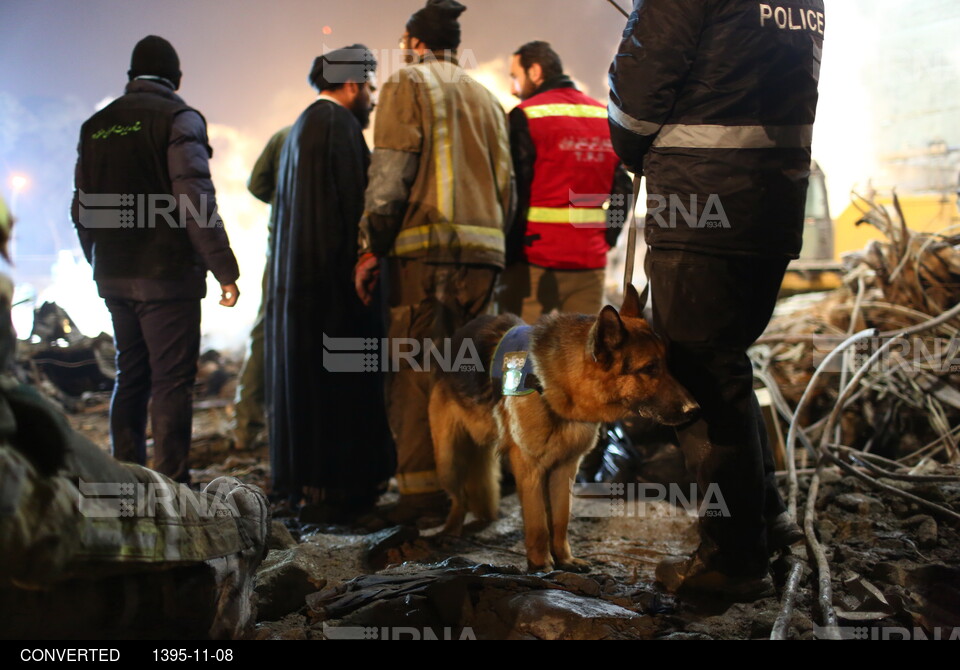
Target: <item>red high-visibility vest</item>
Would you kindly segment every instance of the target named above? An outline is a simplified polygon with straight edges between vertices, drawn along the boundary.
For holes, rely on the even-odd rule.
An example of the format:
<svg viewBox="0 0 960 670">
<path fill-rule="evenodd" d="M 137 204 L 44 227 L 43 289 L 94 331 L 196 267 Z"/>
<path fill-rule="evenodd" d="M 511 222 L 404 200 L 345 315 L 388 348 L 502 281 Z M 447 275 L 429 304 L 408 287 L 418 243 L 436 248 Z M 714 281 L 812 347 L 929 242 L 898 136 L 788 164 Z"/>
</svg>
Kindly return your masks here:
<svg viewBox="0 0 960 670">
<path fill-rule="evenodd" d="M 619 160 L 612 148 L 605 105 L 572 88 L 559 88 L 535 95 L 519 105 L 525 114 L 536 151 L 530 206 L 527 215 L 527 235 L 535 237 L 524 249 L 525 259 L 531 264 L 554 269 L 604 269 L 609 248 L 606 239 L 606 214 L 604 203 L 608 200 Z"/>
</svg>

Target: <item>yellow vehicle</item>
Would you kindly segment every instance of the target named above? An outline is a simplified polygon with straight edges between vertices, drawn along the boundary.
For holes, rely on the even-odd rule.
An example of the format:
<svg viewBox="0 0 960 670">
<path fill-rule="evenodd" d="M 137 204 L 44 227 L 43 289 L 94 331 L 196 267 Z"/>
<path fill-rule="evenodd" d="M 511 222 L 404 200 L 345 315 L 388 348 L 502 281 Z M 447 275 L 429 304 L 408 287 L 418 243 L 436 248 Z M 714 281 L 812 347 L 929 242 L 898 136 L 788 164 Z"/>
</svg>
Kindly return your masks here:
<svg viewBox="0 0 960 670">
<path fill-rule="evenodd" d="M 940 232 L 949 227 L 960 225 L 960 215 L 957 210 L 956 197 L 941 193 L 928 193 L 926 194 L 898 194 L 898 199 L 907 225 L 912 231 L 932 233 Z M 863 214 L 852 203 L 835 221 L 835 237 L 839 254 L 862 249 L 872 240 L 883 240 L 883 236 L 874 226 L 856 224 Z M 872 198 L 875 203 L 893 211 L 893 196 L 889 194 L 879 195 Z"/>
<path fill-rule="evenodd" d="M 842 283 L 842 257 L 845 253 L 862 250 L 871 240 L 885 241 L 882 233 L 873 226 L 866 224 L 857 225 L 864 213 L 853 202 L 834 220 L 830 217 L 825 176 L 815 162 L 812 167 L 807 201 L 803 251 L 800 258 L 790 264 L 781 289 L 783 295 L 829 290 L 839 287 Z M 897 195 L 908 228 L 918 232 L 939 232 L 951 226 L 960 226 L 960 215 L 957 208 L 957 197 L 954 193 L 930 192 Z M 870 194 L 872 201 L 893 211 L 893 193 Z"/>
</svg>

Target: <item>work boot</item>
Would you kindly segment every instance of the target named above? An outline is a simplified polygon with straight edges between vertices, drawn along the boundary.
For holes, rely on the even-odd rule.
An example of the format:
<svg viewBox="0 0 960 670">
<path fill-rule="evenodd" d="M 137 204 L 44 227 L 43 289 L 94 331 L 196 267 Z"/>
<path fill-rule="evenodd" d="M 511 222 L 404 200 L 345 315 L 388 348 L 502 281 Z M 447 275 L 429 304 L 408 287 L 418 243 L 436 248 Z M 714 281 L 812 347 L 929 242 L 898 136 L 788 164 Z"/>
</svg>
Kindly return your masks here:
<svg viewBox="0 0 960 670">
<path fill-rule="evenodd" d="M 681 595 L 707 595 L 721 598 L 735 602 L 750 602 L 775 594 L 771 578 L 766 572 L 750 576 L 732 576 L 708 565 L 703 559 L 698 549 L 691 557 L 671 557 L 659 563 L 656 569 L 656 578 L 668 591 Z"/>
<path fill-rule="evenodd" d="M 256 621 L 256 601 L 254 595 L 257 569 L 267 552 L 267 538 L 271 521 L 267 498 L 261 490 L 231 477 L 220 477 L 209 483 L 203 492 L 216 496 L 221 503 L 216 513 L 226 513 L 234 517 L 240 541 L 245 548 L 238 553 L 207 561 L 208 565 L 214 570 L 217 588 L 216 615 L 209 633 L 212 639 L 239 639 L 251 635 Z"/>
<path fill-rule="evenodd" d="M 398 502 L 380 510 L 380 515 L 389 523 L 395 525 L 413 525 L 419 528 L 429 528 L 440 525 L 444 522 L 449 511 L 449 499 L 444 491 L 422 494 L 401 494 Z"/>
<path fill-rule="evenodd" d="M 771 554 L 788 547 L 804 539 L 805 535 L 799 525 L 792 520 L 787 512 L 784 512 L 767 522 L 767 540 L 768 550 Z"/>
</svg>

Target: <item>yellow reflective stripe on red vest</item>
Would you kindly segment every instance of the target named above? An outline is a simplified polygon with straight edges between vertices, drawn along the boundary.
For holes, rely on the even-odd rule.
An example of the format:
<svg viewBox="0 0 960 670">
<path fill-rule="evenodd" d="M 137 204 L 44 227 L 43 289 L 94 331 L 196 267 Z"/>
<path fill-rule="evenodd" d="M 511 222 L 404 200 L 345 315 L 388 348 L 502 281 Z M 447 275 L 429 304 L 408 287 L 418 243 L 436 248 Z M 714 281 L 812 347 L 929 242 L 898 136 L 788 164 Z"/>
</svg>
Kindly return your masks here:
<svg viewBox="0 0 960 670">
<path fill-rule="evenodd" d="M 536 119 L 552 117 L 602 118 L 607 119 L 607 108 L 600 106 L 564 103 L 559 103 L 555 104 L 536 105 L 522 108 L 528 119 Z"/>
<path fill-rule="evenodd" d="M 563 207 L 559 208 L 543 207 L 530 207 L 527 216 L 527 222 L 558 224 L 606 224 L 606 211 L 602 208 L 585 208 Z"/>
</svg>

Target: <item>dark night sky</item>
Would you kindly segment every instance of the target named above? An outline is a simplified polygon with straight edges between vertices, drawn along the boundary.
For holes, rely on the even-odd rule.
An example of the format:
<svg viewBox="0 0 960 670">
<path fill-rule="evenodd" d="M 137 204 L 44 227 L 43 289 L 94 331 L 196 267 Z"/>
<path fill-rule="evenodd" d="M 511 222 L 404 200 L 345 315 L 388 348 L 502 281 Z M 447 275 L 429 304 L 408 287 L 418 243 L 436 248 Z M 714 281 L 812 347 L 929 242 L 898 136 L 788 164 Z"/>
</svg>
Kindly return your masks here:
<svg viewBox="0 0 960 670">
<path fill-rule="evenodd" d="M 122 89 L 132 47 L 145 34 L 155 33 L 170 39 L 180 54 L 184 77 L 181 94 L 212 121 L 263 135 L 264 141 L 273 128 L 279 105 L 311 97 L 305 81 L 311 60 L 324 49 L 361 41 L 377 51 L 394 48 L 410 14 L 423 5 L 422 0 L 353 0 L 345 3 L 326 0 L 277 0 L 270 2 L 247 0 L 70 0 L 2 0 L 2 22 L 8 28 L 0 45 L 0 90 L 20 98 L 74 96 L 91 107 L 107 96 L 116 96 Z M 462 49 L 471 50 L 478 64 L 506 56 L 530 38 L 552 41 L 574 77 L 584 82 L 595 97 L 605 97 L 605 74 L 626 20 L 604 0 L 474 0 L 461 18 L 464 39 Z M 330 26 L 333 34 L 323 35 L 323 26 Z M 618 0 L 626 7 L 630 0 Z"/>
</svg>

